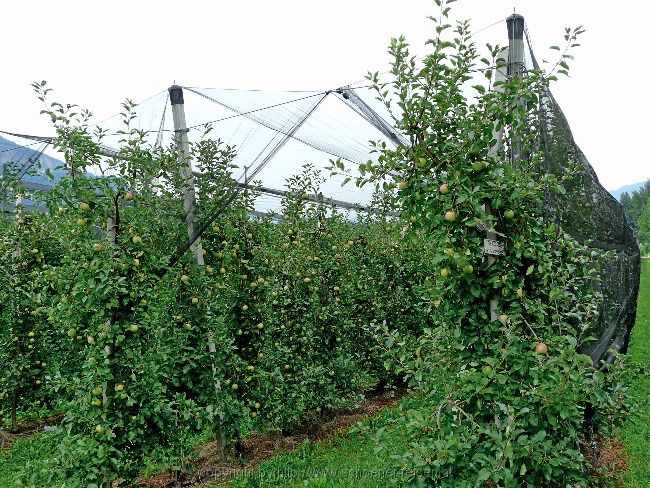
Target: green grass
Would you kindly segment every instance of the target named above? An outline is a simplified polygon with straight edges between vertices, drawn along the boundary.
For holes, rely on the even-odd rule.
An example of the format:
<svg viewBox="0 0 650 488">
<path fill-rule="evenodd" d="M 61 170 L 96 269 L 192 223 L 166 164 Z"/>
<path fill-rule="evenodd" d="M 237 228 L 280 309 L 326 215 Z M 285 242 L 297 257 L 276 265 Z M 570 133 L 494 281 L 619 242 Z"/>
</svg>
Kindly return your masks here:
<svg viewBox="0 0 650 488">
<path fill-rule="evenodd" d="M 28 438 L 22 439 L 15 442 L 10 450 L 0 451 L 0 488 L 13 488 L 21 486 L 51 486 L 46 478 L 48 471 L 46 467 L 56 449 L 56 438 L 50 433 L 40 433 Z"/>
<path fill-rule="evenodd" d="M 229 484 L 229 488 L 303 487 L 318 488 L 384 488 L 388 486 L 399 486 L 400 472 L 394 468 L 389 451 L 376 452 L 374 436 L 381 430 L 382 434 L 382 442 L 392 446 L 406 446 L 408 441 L 403 432 L 395 427 L 403 409 L 417 407 L 417 399 L 412 395 L 404 398 L 396 405 L 382 411 L 374 417 L 360 422 L 347 433 L 341 436 L 312 444 L 306 444 L 293 451 L 272 458 L 262 463 L 259 468 L 235 479 Z"/>
<path fill-rule="evenodd" d="M 10 449 L 0 450 L 0 488 L 13 488 L 21 486 L 55 488 L 47 477 L 52 471 L 53 459 L 56 453 L 59 438 L 53 432 L 41 432 L 32 436 L 21 439 L 15 442 Z M 160 451 L 154 451 L 147 460 L 147 465 L 142 474 L 148 476 L 165 471 L 164 454 Z M 187 441 L 189 446 L 197 446 L 212 439 L 208 430 L 204 432 L 192 435 Z"/>
<path fill-rule="evenodd" d="M 643 375 L 636 378 L 632 386 L 632 393 L 639 401 L 639 408 L 623 427 L 620 437 L 624 445 L 628 460 L 628 471 L 625 478 L 625 486 L 632 488 L 650 488 L 650 376 Z M 641 284 L 638 304 L 637 319 L 632 335 L 628 354 L 634 362 L 650 367 L 650 260 L 644 259 L 642 263 Z"/>
</svg>

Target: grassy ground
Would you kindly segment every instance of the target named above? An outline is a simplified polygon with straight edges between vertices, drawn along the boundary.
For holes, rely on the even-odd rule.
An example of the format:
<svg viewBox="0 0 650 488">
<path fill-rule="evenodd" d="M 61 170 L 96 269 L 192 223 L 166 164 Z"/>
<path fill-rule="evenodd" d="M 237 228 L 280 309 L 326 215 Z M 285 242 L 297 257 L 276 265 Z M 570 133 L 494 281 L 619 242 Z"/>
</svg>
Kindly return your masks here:
<svg viewBox="0 0 650 488">
<path fill-rule="evenodd" d="M 395 427 L 397 420 L 404 409 L 417 408 L 417 399 L 411 395 L 404 398 L 396 405 L 382 411 L 375 417 L 362 421 L 346 434 L 313 444 L 306 444 L 293 451 L 270 459 L 262 463 L 258 469 L 237 478 L 229 484 L 229 488 L 261 488 L 272 487 L 276 488 L 300 486 L 314 488 L 384 488 L 388 486 L 398 486 L 401 475 L 400 471 L 394 469 L 388 451 L 377 452 L 374 438 L 377 432 L 382 431 L 382 441 L 395 446 L 405 446 L 408 442 L 403 432 Z"/>
<path fill-rule="evenodd" d="M 19 440 L 14 443 L 10 451 L 0 453 L 0 488 L 11 488 L 22 486 L 19 481 L 22 476 L 28 482 L 27 486 L 48 486 L 48 481 L 44 475 L 47 471 L 44 467 L 56 449 L 56 443 L 52 435 L 45 433 L 40 433 L 32 437 Z"/>
<path fill-rule="evenodd" d="M 381 410 L 379 414 L 359 423 L 349 431 L 314 444 L 305 443 L 296 450 L 272 458 L 263 463 L 261 467 L 233 481 L 229 487 L 261 487 L 308 486 L 314 488 L 383 488 L 387 486 L 398 486 L 399 472 L 390 468 L 389 453 L 376 453 L 374 436 L 381 428 L 385 433 L 385 440 L 394 446 L 404 445 L 408 442 L 402 432 L 393 427 L 401 414 L 401 408 L 417 408 L 414 396 L 404 397 L 396 406 Z M 56 440 L 52 434 L 41 433 L 15 442 L 10 451 L 0 452 L 0 488 L 13 488 L 21 485 L 19 480 L 27 478 L 27 486 L 50 486 L 46 478 L 47 464 L 56 449 Z"/>
<path fill-rule="evenodd" d="M 54 458 L 58 445 L 58 438 L 54 433 L 42 431 L 34 435 L 17 440 L 12 444 L 11 449 L 0 450 L 0 488 L 15 488 L 21 486 L 44 488 L 58 488 L 53 486 L 48 478 L 49 473 L 53 468 Z M 165 470 L 165 466 L 155 452 L 150 456 L 148 465 L 142 475 L 148 476 Z M 192 445 L 199 445 L 210 440 L 209 433 L 205 432 L 193 436 L 187 442 Z"/>
<path fill-rule="evenodd" d="M 628 420 L 621 433 L 621 437 L 628 459 L 628 470 L 625 480 L 625 486 L 632 488 L 650 488 L 650 376 L 644 375 L 636 378 L 632 387 L 633 392 L 640 402 L 640 409 Z M 633 331 L 629 353 L 633 361 L 650 367 L 650 260 L 644 259 L 642 263 L 641 286 L 638 304 L 637 319 L 636 325 Z"/>
</svg>

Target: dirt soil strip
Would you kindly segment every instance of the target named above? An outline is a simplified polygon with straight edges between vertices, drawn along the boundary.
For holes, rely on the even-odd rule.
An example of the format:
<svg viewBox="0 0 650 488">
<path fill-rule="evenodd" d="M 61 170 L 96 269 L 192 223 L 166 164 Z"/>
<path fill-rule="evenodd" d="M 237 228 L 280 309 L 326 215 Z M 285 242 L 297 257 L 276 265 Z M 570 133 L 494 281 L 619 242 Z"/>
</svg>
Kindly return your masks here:
<svg viewBox="0 0 650 488">
<path fill-rule="evenodd" d="M 18 422 L 15 430 L 0 430 L 0 449 L 9 449 L 14 442 L 20 439 L 29 437 L 41 431 L 48 426 L 55 426 L 61 423 L 64 417 L 64 413 L 62 413 L 36 420 L 24 421 Z"/>
<path fill-rule="evenodd" d="M 241 440 L 237 450 L 237 455 L 224 459 L 219 457 L 217 444 L 213 441 L 196 448 L 195 465 L 191 473 L 183 473 L 181 481 L 174 481 L 168 473 L 161 473 L 140 481 L 139 482 L 150 488 L 192 487 L 197 488 L 212 483 L 224 484 L 244 472 L 249 472 L 259 466 L 262 461 L 297 448 L 306 441 L 312 443 L 338 435 L 359 421 L 375 415 L 379 410 L 392 406 L 404 396 L 406 390 L 384 391 L 370 394 L 357 409 L 324 415 L 319 422 L 307 425 L 295 430 L 284 436 L 279 433 L 251 435 Z"/>
<path fill-rule="evenodd" d="M 623 476 L 627 468 L 624 447 L 618 439 L 595 435 L 592 445 L 584 439 L 581 444 L 581 450 L 587 459 L 590 465 L 590 474 L 596 479 L 600 480 L 603 486 L 619 488 L 623 486 Z"/>
</svg>

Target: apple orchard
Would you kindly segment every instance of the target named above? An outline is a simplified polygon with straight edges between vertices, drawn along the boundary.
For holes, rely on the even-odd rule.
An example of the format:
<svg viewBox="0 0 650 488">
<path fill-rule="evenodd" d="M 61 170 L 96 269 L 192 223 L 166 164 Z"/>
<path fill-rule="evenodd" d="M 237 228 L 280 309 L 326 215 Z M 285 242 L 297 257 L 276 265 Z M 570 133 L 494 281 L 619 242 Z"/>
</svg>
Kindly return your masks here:
<svg viewBox="0 0 650 488">
<path fill-rule="evenodd" d="M 368 76 L 389 109 L 400 108 L 399 129 L 412 143 L 394 148 L 377 145 L 378 158 L 362 166 L 357 185 L 377 185 L 376 201 L 371 211 L 358 213 L 354 221 L 331 204 L 309 202 L 303 195 L 317 193 L 326 175 L 309 165 L 288 181 L 280 219 L 249 217 L 257 190 L 239 190 L 233 177 L 235 149 L 208 135 L 190 147 L 193 166 L 208 177 L 191 179 L 197 195 L 196 224 L 208 222 L 197 246 L 177 254 L 187 243 L 185 159 L 175 147 L 149 148 L 143 133 L 132 127 L 133 104 L 125 103 L 121 149 L 113 158 L 102 155 L 100 133 L 89 133 L 89 113 L 54 102 L 45 82 L 34 86 L 56 128 L 58 149 L 64 154 L 66 176 L 38 196 L 47 210 L 0 219 L 2 309 L 0 317 L 0 412 L 8 427 L 20 412 L 64 412 L 55 459 L 40 479 L 49 486 L 124 486 L 135 482 L 150 457 L 161 452 L 170 470 L 178 474 L 187 466 L 190 436 L 206 431 L 221 442 L 223 456 L 248 432 L 285 431 L 357 403 L 368 391 L 402 385 L 423 399 L 421 410 L 405 412 L 402 426 L 411 441 L 393 460 L 419 486 L 588 486 L 588 463 L 579 448 L 585 409 L 594 406 L 605 432 L 622 403 L 615 377 L 593 369 L 589 358 L 577 352 L 597 311 L 593 264 L 584 248 L 543 217 L 544 194 L 564 190 L 562 178 L 541 173 L 531 124 L 535 125 L 537 93 L 553 79 L 539 70 L 495 85 L 489 69 L 469 100 L 461 89 L 481 62 L 467 23 L 447 26 L 444 1 L 428 56 L 413 62 L 403 37 L 390 43 L 392 82 Z M 483 243 L 489 235 L 504 247 L 504 256 L 486 256 Z M 498 47 L 492 47 L 488 66 L 498 64 Z M 330 171 L 346 173 L 344 162 L 335 161 Z M 514 146 L 523 157 L 510 164 Z M 11 191 L 21 193 L 17 180 Z"/>
</svg>

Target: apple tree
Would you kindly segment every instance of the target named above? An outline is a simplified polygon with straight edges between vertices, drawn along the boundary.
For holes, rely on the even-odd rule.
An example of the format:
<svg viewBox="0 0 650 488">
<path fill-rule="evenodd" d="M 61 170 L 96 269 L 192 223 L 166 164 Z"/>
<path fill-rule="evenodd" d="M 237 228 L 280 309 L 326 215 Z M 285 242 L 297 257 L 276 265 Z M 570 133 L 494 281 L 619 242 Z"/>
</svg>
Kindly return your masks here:
<svg viewBox="0 0 650 488">
<path fill-rule="evenodd" d="M 477 486 L 483 483 L 502 486 L 587 486 L 586 460 L 579 448 L 585 411 L 590 402 L 611 406 L 603 373 L 593 370 L 590 359 L 576 350 L 591 339 L 586 333 L 597 316 L 597 295 L 593 288 L 596 267 L 587 250 L 562 232 L 562 228 L 544 219 L 544 198 L 547 193 L 565 191 L 561 179 L 543 173 L 536 135 L 539 129 L 539 93 L 554 77 L 536 69 L 495 83 L 494 68 L 505 69 L 498 46 L 488 46 L 489 56 L 481 59 L 467 21 L 450 25 L 448 1 L 435 0 L 441 10 L 433 20 L 437 35 L 427 43 L 431 49 L 420 61 L 412 56 L 405 38 L 392 39 L 389 52 L 392 57 L 390 80 L 384 83 L 376 73 L 368 77 L 410 144 L 393 149 L 378 145 L 380 156 L 377 164 L 364 166 L 358 185 L 390 181 L 399 198 L 395 208 L 406 223 L 402 231 L 407 239 L 433 243 L 438 248 L 433 260 L 438 270 L 419 290 L 423 301 L 428 304 L 430 328 L 421 338 L 416 352 L 411 351 L 410 379 L 424 397 L 437 399 L 428 409 L 406 412 L 403 422 L 411 443 L 397 458 L 414 482 L 430 486 Z M 497 241 L 504 257 L 487 255 L 485 239 Z M 574 43 L 580 29 L 567 32 L 568 46 Z M 484 74 L 483 82 L 477 82 L 475 72 Z"/>
</svg>

